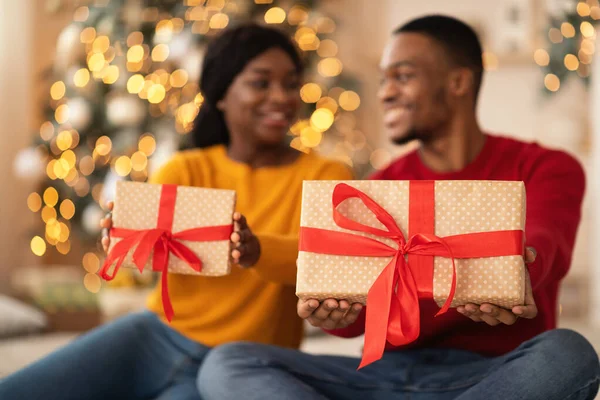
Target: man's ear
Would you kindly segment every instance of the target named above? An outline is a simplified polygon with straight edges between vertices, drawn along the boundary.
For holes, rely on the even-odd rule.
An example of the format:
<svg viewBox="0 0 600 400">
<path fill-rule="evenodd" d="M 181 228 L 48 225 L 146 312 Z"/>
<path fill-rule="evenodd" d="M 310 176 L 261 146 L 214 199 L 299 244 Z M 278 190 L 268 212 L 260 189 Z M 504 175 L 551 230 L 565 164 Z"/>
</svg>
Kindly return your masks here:
<svg viewBox="0 0 600 400">
<path fill-rule="evenodd" d="M 224 100 L 219 100 L 216 105 L 216 107 L 219 111 L 223 112 L 225 108 L 225 104 Z"/>
<path fill-rule="evenodd" d="M 460 97 L 464 96 L 468 94 L 472 91 L 474 92 L 474 88 L 475 82 L 474 75 L 472 70 L 467 68 L 457 68 L 450 72 L 450 92 L 455 96 Z"/>
</svg>

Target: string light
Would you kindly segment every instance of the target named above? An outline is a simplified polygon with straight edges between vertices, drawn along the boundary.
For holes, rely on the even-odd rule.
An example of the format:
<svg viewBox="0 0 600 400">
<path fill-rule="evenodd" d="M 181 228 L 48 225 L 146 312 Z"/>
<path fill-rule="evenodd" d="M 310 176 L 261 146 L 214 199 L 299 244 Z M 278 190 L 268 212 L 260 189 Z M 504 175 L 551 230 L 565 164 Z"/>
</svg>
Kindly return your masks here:
<svg viewBox="0 0 600 400">
<path fill-rule="evenodd" d="M 333 77 L 339 75 L 343 71 L 343 66 L 340 60 L 334 57 L 329 58 L 322 59 L 318 64 L 318 71 L 322 76 L 327 77 Z"/>
<path fill-rule="evenodd" d="M 562 35 L 566 38 L 571 38 L 575 36 L 575 29 L 572 24 L 571 24 L 567 22 L 563 22 L 561 25 L 561 31 Z"/>
<path fill-rule="evenodd" d="M 357 109 L 360 105 L 360 96 L 356 92 L 352 91 L 345 91 L 340 95 L 339 99 L 339 103 L 340 107 L 347 111 L 353 111 Z"/>
<path fill-rule="evenodd" d="M 544 83 L 546 88 L 551 91 L 554 92 L 558 91 L 560 87 L 560 81 L 558 77 L 554 74 L 547 74 L 544 79 Z"/>
<path fill-rule="evenodd" d="M 534 53 L 534 61 L 540 66 L 546 66 L 549 64 L 550 58 L 548 52 L 544 49 L 537 49 Z"/>
<path fill-rule="evenodd" d="M 571 71 L 574 71 L 578 69 L 579 65 L 579 61 L 575 55 L 571 54 L 567 54 L 564 58 L 564 64 L 567 69 Z"/>
<path fill-rule="evenodd" d="M 145 135 L 140 138 L 138 145 L 138 149 L 147 156 L 151 156 L 154 152 L 156 148 L 156 143 L 154 138 L 150 135 Z"/>
<path fill-rule="evenodd" d="M 217 13 L 212 16 L 210 20 L 209 27 L 212 29 L 224 29 L 229 23 L 229 18 L 227 14 L 221 13 Z"/>
<path fill-rule="evenodd" d="M 332 111 L 327 108 L 320 108 L 315 110 L 311 116 L 310 121 L 311 126 L 314 130 L 319 132 L 323 132 L 330 128 L 334 121 L 334 115 Z"/>
<path fill-rule="evenodd" d="M 40 136 L 43 140 L 48 141 L 53 137 L 55 131 L 54 130 L 54 126 L 51 122 L 47 121 L 40 126 Z"/>
<path fill-rule="evenodd" d="M 60 100 L 65 95 L 66 89 L 65 83 L 61 81 L 57 81 L 51 86 L 50 93 L 53 100 Z"/>
<path fill-rule="evenodd" d="M 301 99 L 306 103 L 315 103 L 321 98 L 322 94 L 322 89 L 318 84 L 314 83 L 307 83 L 301 88 L 300 93 Z"/>
<path fill-rule="evenodd" d="M 86 68 L 81 68 L 74 74 L 73 81 L 76 87 L 84 87 L 88 84 L 90 77 L 89 70 Z"/>
<path fill-rule="evenodd" d="M 30 246 L 31 250 L 36 256 L 40 256 L 40 257 L 44 255 L 46 251 L 46 244 L 44 240 L 40 237 L 39 236 L 35 236 L 31 241 Z"/>
<path fill-rule="evenodd" d="M 264 16 L 264 19 L 267 24 L 280 24 L 284 22 L 286 18 L 286 13 L 282 8 L 278 7 L 273 7 L 266 11 L 266 12 Z"/>
<path fill-rule="evenodd" d="M 37 212 L 41 209 L 42 205 L 42 200 L 39 194 L 35 192 L 33 192 L 28 196 L 27 201 L 28 208 L 33 212 Z"/>
</svg>

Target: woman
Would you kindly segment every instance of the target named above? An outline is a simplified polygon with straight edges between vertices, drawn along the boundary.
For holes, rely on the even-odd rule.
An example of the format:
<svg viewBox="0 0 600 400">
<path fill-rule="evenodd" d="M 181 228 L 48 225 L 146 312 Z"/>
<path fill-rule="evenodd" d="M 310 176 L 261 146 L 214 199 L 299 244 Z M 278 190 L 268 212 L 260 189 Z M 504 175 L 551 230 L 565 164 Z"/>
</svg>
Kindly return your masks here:
<svg viewBox="0 0 600 400">
<path fill-rule="evenodd" d="M 0 382 L 0 399 L 178 399 L 199 399 L 196 376 L 202 361 L 213 346 L 241 340 L 298 348 L 302 335 L 302 322 L 296 315 L 295 282 L 302 181 L 321 179 L 352 179 L 349 171 L 341 164 L 298 152 L 288 146 L 285 137 L 300 108 L 299 89 L 302 77 L 302 63 L 293 45 L 285 35 L 274 29 L 255 25 L 247 25 L 226 31 L 209 45 L 204 59 L 200 87 L 205 99 L 192 133 L 196 148 L 177 154 L 151 178 L 151 182 L 237 190 L 236 228 L 232 236 L 232 259 L 240 265 L 230 275 L 216 278 L 169 274 L 169 288 L 175 314 L 171 324 L 165 323 L 159 287 L 149 296 L 147 311 L 125 317 L 90 332 L 59 351 Z M 101 222 L 105 228 L 111 227 L 109 218 Z M 106 249 L 110 240 L 105 236 L 103 243 Z"/>
</svg>

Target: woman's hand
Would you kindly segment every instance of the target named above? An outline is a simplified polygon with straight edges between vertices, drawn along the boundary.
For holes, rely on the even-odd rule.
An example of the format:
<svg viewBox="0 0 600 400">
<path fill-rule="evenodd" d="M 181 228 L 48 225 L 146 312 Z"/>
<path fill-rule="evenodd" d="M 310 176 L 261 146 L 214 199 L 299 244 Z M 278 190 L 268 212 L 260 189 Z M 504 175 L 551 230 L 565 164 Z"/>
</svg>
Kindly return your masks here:
<svg viewBox="0 0 600 400">
<path fill-rule="evenodd" d="M 245 217 L 238 212 L 233 214 L 234 226 L 234 231 L 231 236 L 232 247 L 231 256 L 233 262 L 247 268 L 255 265 L 259 260 L 261 252 L 260 243 L 258 239 L 249 228 Z"/>
<path fill-rule="evenodd" d="M 100 224 L 102 228 L 102 237 L 101 242 L 105 253 L 107 253 L 110 245 L 110 241 L 109 232 L 112 226 L 112 212 L 114 205 L 112 201 L 107 203 L 107 207 L 109 211 L 104 218 L 101 219 Z"/>
</svg>

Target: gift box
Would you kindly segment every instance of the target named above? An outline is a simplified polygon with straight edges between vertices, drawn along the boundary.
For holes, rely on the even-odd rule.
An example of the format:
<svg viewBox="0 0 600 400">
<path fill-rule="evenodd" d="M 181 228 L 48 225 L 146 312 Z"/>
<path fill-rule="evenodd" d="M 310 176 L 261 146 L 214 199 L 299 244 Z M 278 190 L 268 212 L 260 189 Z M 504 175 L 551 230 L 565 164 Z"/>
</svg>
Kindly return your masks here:
<svg viewBox="0 0 600 400">
<path fill-rule="evenodd" d="M 500 181 L 305 181 L 303 188 L 299 257 L 296 295 L 302 299 L 343 299 L 368 305 L 366 335 L 376 333 L 385 346 L 386 331 L 390 324 L 399 324 L 400 335 L 386 339 L 398 345 L 409 343 L 418 337 L 419 315 L 419 298 L 433 298 L 444 314 L 449 308 L 470 303 L 490 303 L 507 308 L 523 304 L 525 284 L 524 244 L 525 208 L 526 200 L 524 182 Z M 386 315 L 385 321 L 368 314 L 375 307 L 381 315 Z"/>
<path fill-rule="evenodd" d="M 107 257 L 100 272 L 104 279 L 111 280 L 121 266 L 136 268 L 141 272 L 145 269 L 162 272 L 163 300 L 167 317 L 170 320 L 173 313 L 169 301 L 166 276 L 164 272 L 193 275 L 220 276 L 230 274 L 230 236 L 233 230 L 232 217 L 235 206 L 235 191 L 227 190 L 121 181 L 117 185 L 113 212 L 112 216 L 113 224 L 110 234 L 111 242 Z"/>
</svg>

